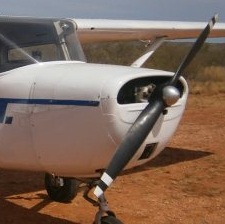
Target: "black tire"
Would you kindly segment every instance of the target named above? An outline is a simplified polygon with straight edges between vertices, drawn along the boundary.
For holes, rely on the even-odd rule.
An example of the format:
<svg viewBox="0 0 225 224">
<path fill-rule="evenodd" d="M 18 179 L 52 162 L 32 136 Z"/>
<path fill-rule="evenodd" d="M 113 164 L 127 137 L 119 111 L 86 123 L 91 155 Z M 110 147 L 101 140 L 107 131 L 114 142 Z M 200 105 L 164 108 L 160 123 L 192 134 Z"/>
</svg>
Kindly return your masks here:
<svg viewBox="0 0 225 224">
<path fill-rule="evenodd" d="M 115 217 L 113 216 L 105 216 L 101 218 L 101 224 L 124 224 L 122 222 Z"/>
<path fill-rule="evenodd" d="M 56 178 L 52 175 L 47 173 L 45 175 L 45 187 L 49 197 L 50 197 L 51 200 L 63 203 L 68 203 L 72 201 L 75 197 L 77 194 L 78 189 L 79 185 L 78 181 L 74 180 L 76 179 L 68 178 L 62 178 L 64 183 L 63 186 L 57 186 L 53 183 L 55 183 L 54 179 Z"/>
</svg>

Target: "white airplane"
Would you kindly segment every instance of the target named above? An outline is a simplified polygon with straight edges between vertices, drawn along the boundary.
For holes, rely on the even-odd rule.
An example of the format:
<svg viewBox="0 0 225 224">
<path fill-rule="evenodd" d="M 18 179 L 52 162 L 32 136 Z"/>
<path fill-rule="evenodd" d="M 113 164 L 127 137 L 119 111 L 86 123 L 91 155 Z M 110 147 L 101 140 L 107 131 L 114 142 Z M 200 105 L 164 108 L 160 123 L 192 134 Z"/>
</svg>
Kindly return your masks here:
<svg viewBox="0 0 225 224">
<path fill-rule="evenodd" d="M 118 224 L 122 223 L 110 209 L 104 195 L 104 191 L 123 170 L 142 165 L 155 157 L 163 150 L 175 131 L 182 117 L 188 95 L 188 84 L 182 76 L 183 71 L 198 51 L 207 37 L 225 37 L 225 24 L 219 23 L 211 30 L 218 17 L 214 16 L 204 30 L 205 23 L 185 22 L 168 22 L 70 19 L 47 19 L 20 17 L 11 17 L 1 16 L 0 21 L 0 167 L 6 169 L 14 169 L 46 172 L 45 183 L 47 192 L 51 199 L 60 202 L 67 202 L 72 200 L 81 188 L 84 193 L 84 198 L 99 208 L 95 218 L 94 224 Z M 147 51 L 130 66 L 122 66 L 87 63 L 80 44 L 121 40 L 145 40 L 152 41 Z M 181 64 L 175 74 L 165 71 L 140 68 L 143 64 L 165 40 L 170 40 L 188 38 L 195 38 L 199 36 L 190 52 Z"/>
</svg>

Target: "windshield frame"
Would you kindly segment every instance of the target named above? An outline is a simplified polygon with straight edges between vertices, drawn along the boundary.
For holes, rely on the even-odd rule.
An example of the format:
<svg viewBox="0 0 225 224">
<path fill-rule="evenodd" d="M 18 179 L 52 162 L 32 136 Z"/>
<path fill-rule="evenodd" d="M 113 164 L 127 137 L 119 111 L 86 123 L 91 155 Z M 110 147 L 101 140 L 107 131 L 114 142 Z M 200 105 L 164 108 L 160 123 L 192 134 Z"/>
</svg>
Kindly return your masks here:
<svg viewBox="0 0 225 224">
<path fill-rule="evenodd" d="M 76 24 L 73 20 L 67 19 L 42 19 L 25 17 L 0 17 L 0 73 L 5 71 L 35 63 L 50 61 L 61 61 L 68 60 L 86 62 L 86 59 L 82 48 L 76 32 L 77 28 Z M 46 59 L 41 60 L 40 54 L 37 49 L 35 53 L 35 48 L 42 45 L 49 45 L 52 44 L 57 48 L 54 58 L 42 57 Z M 8 60 L 9 54 L 12 50 L 18 51 L 18 54 L 24 55 L 23 62 L 16 61 L 12 61 Z M 35 54 L 27 49 L 34 47 Z"/>
</svg>

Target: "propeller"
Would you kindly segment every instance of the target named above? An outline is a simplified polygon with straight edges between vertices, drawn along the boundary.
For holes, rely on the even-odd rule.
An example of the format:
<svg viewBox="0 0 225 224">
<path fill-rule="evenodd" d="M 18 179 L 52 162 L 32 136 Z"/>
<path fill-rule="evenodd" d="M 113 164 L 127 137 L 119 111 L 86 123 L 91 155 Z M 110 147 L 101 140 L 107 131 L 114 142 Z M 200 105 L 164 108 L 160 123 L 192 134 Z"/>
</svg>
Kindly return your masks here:
<svg viewBox="0 0 225 224">
<path fill-rule="evenodd" d="M 175 86 L 181 75 L 184 70 L 195 56 L 200 49 L 204 43 L 214 25 L 218 19 L 218 15 L 215 15 L 209 22 L 205 29 L 201 33 L 188 54 L 180 65 L 176 72 L 168 82 L 161 85 L 156 86 L 151 96 L 150 95 L 149 103 L 146 107 L 140 114 L 123 139 L 121 143 L 118 147 L 115 154 L 110 162 L 108 167 L 101 177 L 93 193 L 99 198 L 103 195 L 104 192 L 129 162 L 134 155 L 138 150 L 148 135 L 152 130 L 155 124 L 162 113 L 166 108 L 171 106 L 177 102 L 180 96 L 180 92 Z"/>
</svg>

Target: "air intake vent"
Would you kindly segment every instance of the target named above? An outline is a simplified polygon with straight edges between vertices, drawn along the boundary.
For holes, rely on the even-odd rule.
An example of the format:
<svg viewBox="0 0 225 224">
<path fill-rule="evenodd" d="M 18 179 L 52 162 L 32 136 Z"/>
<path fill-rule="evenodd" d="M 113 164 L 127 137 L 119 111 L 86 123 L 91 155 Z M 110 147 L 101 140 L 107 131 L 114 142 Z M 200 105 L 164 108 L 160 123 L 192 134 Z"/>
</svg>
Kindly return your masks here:
<svg viewBox="0 0 225 224">
<path fill-rule="evenodd" d="M 126 104 L 139 103 L 148 102 L 148 100 L 154 89 L 157 85 L 160 85 L 168 82 L 171 78 L 172 77 L 166 76 L 150 76 L 152 77 L 134 79 L 125 84 L 120 90 L 117 97 L 117 102 L 120 104 Z M 180 96 L 181 98 L 184 90 L 184 86 L 179 80 L 176 86 L 176 87 L 179 91 L 181 95 Z"/>
<path fill-rule="evenodd" d="M 152 155 L 158 144 L 159 143 L 153 143 L 151 144 L 147 144 L 142 154 L 139 159 L 140 160 L 147 159 Z"/>
</svg>

